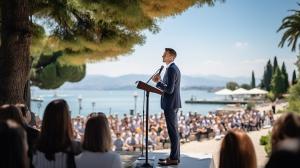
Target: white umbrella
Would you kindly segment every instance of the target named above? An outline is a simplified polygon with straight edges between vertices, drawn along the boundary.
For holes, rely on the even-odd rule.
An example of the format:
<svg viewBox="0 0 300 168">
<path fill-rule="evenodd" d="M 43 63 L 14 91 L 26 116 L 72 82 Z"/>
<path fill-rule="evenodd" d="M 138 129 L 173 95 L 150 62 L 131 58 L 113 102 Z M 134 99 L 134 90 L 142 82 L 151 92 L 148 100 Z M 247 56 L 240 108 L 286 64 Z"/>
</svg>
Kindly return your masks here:
<svg viewBox="0 0 300 168">
<path fill-rule="evenodd" d="M 269 93 L 268 92 L 264 90 L 256 88 L 254 88 L 248 91 L 250 95 L 251 94 L 256 95 L 261 95 Z"/>
<path fill-rule="evenodd" d="M 249 94 L 249 91 L 243 88 L 240 88 L 235 90 L 231 93 L 234 95 L 245 95 Z"/>
<path fill-rule="evenodd" d="M 226 88 L 220 90 L 214 93 L 217 95 L 226 95 L 224 96 L 228 95 L 232 95 L 232 91 Z"/>
</svg>

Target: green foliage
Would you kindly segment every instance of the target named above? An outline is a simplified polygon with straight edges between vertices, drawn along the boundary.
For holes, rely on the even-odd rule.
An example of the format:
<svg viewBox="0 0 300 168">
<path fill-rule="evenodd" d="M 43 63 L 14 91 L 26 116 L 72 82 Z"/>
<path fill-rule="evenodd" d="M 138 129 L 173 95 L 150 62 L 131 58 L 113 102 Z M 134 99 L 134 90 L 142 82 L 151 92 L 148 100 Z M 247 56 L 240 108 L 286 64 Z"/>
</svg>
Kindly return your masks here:
<svg viewBox="0 0 300 168">
<path fill-rule="evenodd" d="M 288 110 L 291 111 L 295 112 L 300 113 L 300 82 L 297 82 L 296 84 L 292 86 L 289 90 L 289 95 L 288 100 L 289 104 L 288 106 Z"/>
<path fill-rule="evenodd" d="M 283 77 L 283 92 L 286 93 L 288 91 L 289 85 L 288 72 L 287 74 L 285 63 L 283 62 L 281 70 Z"/>
<path fill-rule="evenodd" d="M 262 88 L 268 91 L 272 90 L 271 89 L 271 83 L 273 72 L 273 67 L 270 60 L 269 60 L 265 68 L 262 81 Z"/>
<path fill-rule="evenodd" d="M 276 55 L 274 58 L 273 65 L 273 71 L 272 71 L 274 74 L 277 69 L 278 67 L 279 69 L 278 63 Z"/>
<path fill-rule="evenodd" d="M 251 88 L 255 88 L 256 87 L 256 83 L 255 78 L 254 71 L 252 71 L 251 84 Z"/>
<path fill-rule="evenodd" d="M 294 51 L 295 51 L 298 46 L 299 48 L 298 40 L 300 36 L 300 11 L 298 10 L 292 10 L 290 11 L 295 12 L 291 15 L 286 17 L 282 20 L 282 24 L 277 31 L 277 32 L 282 31 L 284 31 L 283 35 L 279 44 L 280 47 L 283 47 L 285 44 L 285 42 L 288 42 L 287 46 L 291 46 L 291 50 Z M 300 4 L 298 4 L 299 5 L 300 7 Z"/>
<path fill-rule="evenodd" d="M 293 72 L 291 84 L 294 85 L 297 83 L 296 71 L 294 70 Z"/>
<path fill-rule="evenodd" d="M 284 92 L 285 94 L 284 81 L 283 83 L 284 77 L 284 76 L 279 68 L 277 66 L 277 68 L 274 75 L 273 74 L 271 85 L 271 90 L 274 94 L 276 98 L 279 97 L 281 97 Z"/>
<path fill-rule="evenodd" d="M 60 58 L 62 58 L 65 56 L 60 52 L 56 52 L 51 55 L 41 55 L 41 56 L 37 58 L 35 58 L 39 60 L 34 60 L 30 78 L 32 82 L 32 85 L 36 86 L 42 89 L 55 89 L 59 87 L 65 83 L 66 82 L 77 82 L 83 79 L 85 75 L 86 69 L 86 68 L 85 64 L 79 65 L 73 64 L 69 64 L 61 63 Z"/>
<path fill-rule="evenodd" d="M 241 84 L 240 87 L 246 89 L 247 90 L 251 89 L 251 86 L 248 84 Z"/>
<path fill-rule="evenodd" d="M 273 92 L 269 92 L 267 95 L 267 97 L 271 102 L 272 100 L 272 102 L 276 100 L 275 94 Z"/>
<path fill-rule="evenodd" d="M 231 81 L 227 83 L 226 86 L 227 89 L 234 90 L 238 88 L 240 86 L 235 82 Z"/>
<path fill-rule="evenodd" d="M 261 136 L 260 141 L 260 145 L 263 145 L 266 153 L 267 153 L 268 156 L 272 155 L 271 154 L 271 148 L 272 150 L 271 145 L 271 135 L 272 137 L 271 133 L 272 132 L 268 133 L 269 134 L 265 136 Z"/>
<path fill-rule="evenodd" d="M 266 145 L 269 141 L 269 135 L 265 135 L 267 136 L 261 136 L 260 141 L 260 145 Z"/>
</svg>

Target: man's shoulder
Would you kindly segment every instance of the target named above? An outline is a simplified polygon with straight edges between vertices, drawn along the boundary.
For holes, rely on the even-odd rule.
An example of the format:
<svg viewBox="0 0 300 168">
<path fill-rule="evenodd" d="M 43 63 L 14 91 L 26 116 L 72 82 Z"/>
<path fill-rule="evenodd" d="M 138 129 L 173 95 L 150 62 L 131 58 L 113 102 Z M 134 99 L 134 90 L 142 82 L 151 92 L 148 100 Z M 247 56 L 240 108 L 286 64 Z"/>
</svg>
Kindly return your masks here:
<svg viewBox="0 0 300 168">
<path fill-rule="evenodd" d="M 178 67 L 175 63 L 172 63 L 168 69 L 171 71 L 176 72 L 174 73 L 179 73 L 180 71 Z"/>
<path fill-rule="evenodd" d="M 169 67 L 168 69 L 179 69 L 177 65 L 174 63 L 172 63 Z"/>
</svg>

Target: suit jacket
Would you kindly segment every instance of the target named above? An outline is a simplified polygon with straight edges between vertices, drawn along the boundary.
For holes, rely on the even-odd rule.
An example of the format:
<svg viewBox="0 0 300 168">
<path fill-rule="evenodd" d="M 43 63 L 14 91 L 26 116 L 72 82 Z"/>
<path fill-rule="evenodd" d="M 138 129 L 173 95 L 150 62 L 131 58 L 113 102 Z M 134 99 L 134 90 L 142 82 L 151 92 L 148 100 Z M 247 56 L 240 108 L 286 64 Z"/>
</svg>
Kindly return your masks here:
<svg viewBox="0 0 300 168">
<path fill-rule="evenodd" d="M 163 92 L 163 94 L 161 98 L 161 107 L 163 110 L 167 110 L 181 108 L 180 88 L 181 73 L 180 72 L 178 68 L 175 64 L 176 63 L 172 63 L 166 70 L 163 80 L 157 83 L 156 87 L 160 88 Z"/>
</svg>

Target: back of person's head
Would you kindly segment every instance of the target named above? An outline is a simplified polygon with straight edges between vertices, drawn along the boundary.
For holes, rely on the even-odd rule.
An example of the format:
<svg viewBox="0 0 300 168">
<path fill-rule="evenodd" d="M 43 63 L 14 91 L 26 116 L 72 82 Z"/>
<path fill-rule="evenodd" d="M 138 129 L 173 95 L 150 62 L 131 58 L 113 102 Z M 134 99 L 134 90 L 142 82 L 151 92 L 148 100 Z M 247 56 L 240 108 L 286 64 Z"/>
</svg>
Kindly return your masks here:
<svg viewBox="0 0 300 168">
<path fill-rule="evenodd" d="M 295 138 L 287 138 L 287 139 L 280 141 L 277 145 L 277 150 L 273 151 L 268 162 L 265 167 L 266 168 L 280 168 L 284 167 L 295 168 L 299 168 L 300 166 L 299 159 L 300 161 L 300 140 Z"/>
<path fill-rule="evenodd" d="M 37 147 L 37 149 L 44 153 L 46 157 L 49 161 L 54 159 L 54 153 L 59 152 L 63 152 L 69 147 L 70 147 L 73 134 L 73 131 L 71 122 L 71 118 L 69 113 L 69 109 L 68 105 L 66 101 L 62 99 L 58 99 L 50 102 L 47 106 L 45 110 L 42 122 L 41 133 L 39 141 Z"/>
<path fill-rule="evenodd" d="M 19 104 L 21 103 L 14 105 L 19 109 L 21 113 L 23 118 L 24 118 L 24 120 L 26 123 L 27 125 L 31 120 L 31 113 L 27 106 L 24 104 Z"/>
<path fill-rule="evenodd" d="M 255 168 L 257 167 L 256 156 L 253 144 L 251 140 L 248 135 L 244 132 L 239 130 L 230 130 L 232 131 L 228 131 L 221 144 L 220 157 L 219 168 Z"/>
<path fill-rule="evenodd" d="M 24 120 L 22 116 L 21 112 L 15 105 L 5 104 L 0 107 L 0 120 L 3 121 L 9 120 L 9 119 L 14 121 L 21 125 L 22 127 L 24 124 Z"/>
<path fill-rule="evenodd" d="M 82 144 L 83 149 L 88 151 L 95 152 L 107 152 L 111 150 L 112 146 L 112 141 L 111 134 L 108 121 L 104 113 L 92 113 L 89 118 L 86 124 L 85 132 L 84 136 L 83 145 Z"/>
<path fill-rule="evenodd" d="M 27 168 L 29 165 L 27 154 L 28 147 L 27 145 L 26 134 L 23 128 L 15 122 L 12 120 L 8 120 L 6 121 L 0 121 L 0 167 L 3 168 Z"/>
<path fill-rule="evenodd" d="M 300 138 L 300 117 L 298 114 L 292 113 L 285 113 L 287 114 L 283 114 L 279 119 L 277 119 L 273 127 L 272 132 L 272 141 L 271 139 L 272 145 L 272 151 L 276 150 L 277 148 L 277 144 L 283 140 L 287 138 Z"/>
</svg>

